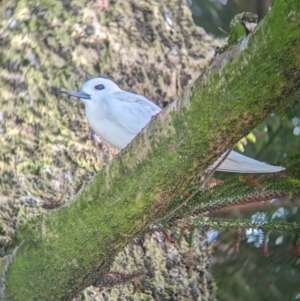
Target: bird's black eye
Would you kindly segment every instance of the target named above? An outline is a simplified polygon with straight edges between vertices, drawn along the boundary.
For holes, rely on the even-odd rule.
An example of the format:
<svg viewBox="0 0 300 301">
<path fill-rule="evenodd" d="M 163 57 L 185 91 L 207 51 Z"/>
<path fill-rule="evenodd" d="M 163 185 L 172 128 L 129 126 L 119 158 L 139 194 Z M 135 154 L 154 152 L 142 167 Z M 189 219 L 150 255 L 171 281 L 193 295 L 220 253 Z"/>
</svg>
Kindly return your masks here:
<svg viewBox="0 0 300 301">
<path fill-rule="evenodd" d="M 100 84 L 98 86 L 97 84 L 94 88 L 97 90 L 101 90 L 105 89 L 104 85 Z"/>
</svg>

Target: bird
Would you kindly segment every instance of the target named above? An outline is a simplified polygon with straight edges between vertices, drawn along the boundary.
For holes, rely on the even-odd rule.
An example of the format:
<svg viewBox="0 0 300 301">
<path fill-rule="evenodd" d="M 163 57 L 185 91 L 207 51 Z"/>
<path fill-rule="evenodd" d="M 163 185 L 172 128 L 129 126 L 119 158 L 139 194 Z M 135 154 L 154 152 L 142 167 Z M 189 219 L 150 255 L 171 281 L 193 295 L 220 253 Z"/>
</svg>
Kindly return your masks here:
<svg viewBox="0 0 300 301">
<path fill-rule="evenodd" d="M 161 112 L 161 108 L 144 96 L 121 89 L 113 80 L 103 77 L 97 77 L 89 80 L 84 83 L 80 91 L 60 90 L 60 92 L 79 99 L 84 103 L 86 117 L 89 124 L 93 131 L 114 148 L 121 150 L 125 148 L 147 124 L 151 121 L 152 117 Z M 270 165 L 248 157 L 241 154 L 235 151 L 231 151 L 229 155 L 225 153 L 212 165 L 207 169 L 227 172 L 242 173 L 270 173 L 279 172 L 285 169 L 284 167 Z M 227 156 L 224 161 L 225 154 Z"/>
</svg>

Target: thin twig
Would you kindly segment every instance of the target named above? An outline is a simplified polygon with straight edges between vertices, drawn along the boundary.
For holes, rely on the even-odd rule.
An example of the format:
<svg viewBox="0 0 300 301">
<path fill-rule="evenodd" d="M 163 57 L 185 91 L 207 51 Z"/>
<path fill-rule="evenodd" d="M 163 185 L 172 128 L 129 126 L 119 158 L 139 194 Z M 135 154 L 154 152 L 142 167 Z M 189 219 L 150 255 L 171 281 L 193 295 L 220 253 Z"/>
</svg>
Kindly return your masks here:
<svg viewBox="0 0 300 301">
<path fill-rule="evenodd" d="M 234 146 L 228 150 L 225 155 L 220 161 L 212 170 L 195 191 L 183 202 L 177 207 L 165 216 L 155 221 L 154 223 L 157 223 L 175 213 L 175 212 L 186 204 L 192 198 L 200 191 L 203 186 L 211 177 L 220 165 L 224 162 L 231 152 L 233 150 Z"/>
</svg>

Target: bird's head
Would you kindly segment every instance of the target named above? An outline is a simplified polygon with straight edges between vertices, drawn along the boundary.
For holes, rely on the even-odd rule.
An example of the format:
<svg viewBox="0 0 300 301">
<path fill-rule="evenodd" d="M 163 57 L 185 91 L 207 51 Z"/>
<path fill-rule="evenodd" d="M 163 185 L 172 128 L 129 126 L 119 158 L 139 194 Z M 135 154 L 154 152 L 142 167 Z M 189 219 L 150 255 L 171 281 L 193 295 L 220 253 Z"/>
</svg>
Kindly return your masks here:
<svg viewBox="0 0 300 301">
<path fill-rule="evenodd" d="M 118 85 L 108 78 L 98 77 L 99 78 L 94 78 L 89 80 L 84 83 L 81 90 L 77 92 L 76 91 L 60 90 L 61 93 L 64 93 L 71 96 L 79 98 L 85 103 L 91 102 L 96 102 L 103 99 L 106 95 L 116 92 L 121 90 Z"/>
</svg>

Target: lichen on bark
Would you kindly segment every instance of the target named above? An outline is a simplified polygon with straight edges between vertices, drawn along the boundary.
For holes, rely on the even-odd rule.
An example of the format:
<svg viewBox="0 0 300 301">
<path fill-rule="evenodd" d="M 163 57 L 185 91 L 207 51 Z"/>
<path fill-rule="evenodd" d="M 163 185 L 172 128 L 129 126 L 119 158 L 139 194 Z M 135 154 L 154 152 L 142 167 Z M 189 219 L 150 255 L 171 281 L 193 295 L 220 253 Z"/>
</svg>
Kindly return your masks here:
<svg viewBox="0 0 300 301">
<path fill-rule="evenodd" d="M 0 168 L 2 183 L 0 190 L 3 203 L 7 210 L 3 215 L 13 219 L 22 204 L 27 206 L 26 211 L 34 211 L 34 206 L 49 202 L 60 201 L 64 203 L 106 163 L 100 158 L 109 156 L 108 147 L 99 145 L 99 138 L 91 139 L 91 132 L 85 119 L 82 104 L 75 100 L 69 99 L 57 93 L 57 88 L 79 89 L 86 78 L 101 74 L 111 77 L 125 89 L 130 89 L 145 95 L 163 106 L 175 98 L 190 79 L 195 79 L 213 55 L 213 46 L 222 43 L 215 40 L 193 24 L 188 7 L 182 1 L 176 1 L 169 6 L 168 2 L 142 1 L 135 3 L 128 1 L 117 1 L 102 7 L 101 3 L 52 1 L 50 6 L 47 0 L 36 3 L 25 1 L 13 1 L 1 5 L 1 58 L 4 68 L 1 73 L 1 155 Z M 14 226 L 5 223 L 6 233 L 12 233 Z"/>
</svg>

